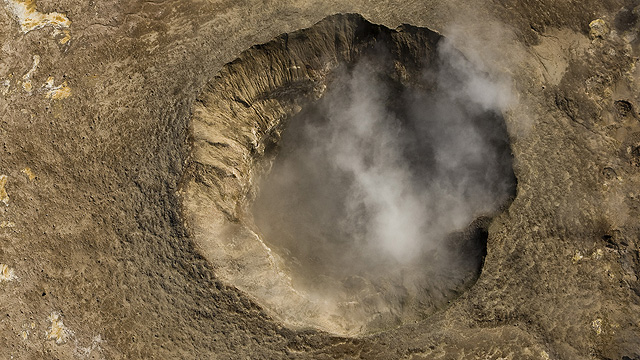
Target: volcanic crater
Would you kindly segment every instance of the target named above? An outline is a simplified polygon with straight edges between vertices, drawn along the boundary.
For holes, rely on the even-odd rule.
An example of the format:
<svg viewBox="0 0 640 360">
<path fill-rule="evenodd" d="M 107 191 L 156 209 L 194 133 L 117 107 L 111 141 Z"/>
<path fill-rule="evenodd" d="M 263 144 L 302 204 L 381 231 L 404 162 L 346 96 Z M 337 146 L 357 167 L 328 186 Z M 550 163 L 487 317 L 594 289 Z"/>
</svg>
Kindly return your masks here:
<svg viewBox="0 0 640 360">
<path fill-rule="evenodd" d="M 201 253 L 215 266 L 218 277 L 241 290 L 291 328 L 311 327 L 342 335 L 361 335 L 424 319 L 448 305 L 474 284 L 482 270 L 491 218 L 508 207 L 517 190 L 508 135 L 500 107 L 474 98 L 473 84 L 490 80 L 437 33 L 428 29 L 406 25 L 393 29 L 370 23 L 358 14 L 330 16 L 310 28 L 282 35 L 265 44 L 253 46 L 220 70 L 200 96 L 193 112 L 192 129 L 193 152 L 184 186 L 186 217 Z"/>
</svg>

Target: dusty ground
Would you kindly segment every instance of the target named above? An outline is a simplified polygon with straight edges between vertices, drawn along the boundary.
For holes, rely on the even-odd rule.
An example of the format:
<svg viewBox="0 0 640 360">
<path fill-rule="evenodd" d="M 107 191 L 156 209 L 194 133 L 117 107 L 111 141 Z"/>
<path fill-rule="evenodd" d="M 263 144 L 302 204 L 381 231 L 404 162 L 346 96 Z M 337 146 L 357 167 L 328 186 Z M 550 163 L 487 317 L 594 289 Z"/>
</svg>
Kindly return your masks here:
<svg viewBox="0 0 640 360">
<path fill-rule="evenodd" d="M 4 0 L 0 14 L 0 83 L 1 139 L 0 178 L 0 268 L 0 359 L 130 358 L 385 358 L 640 359 L 639 204 L 640 125 L 638 112 L 637 31 L 633 1 L 444 1 L 254 2 L 160 1 L 156 2 L 62 1 L 21 2 Z M 287 330 L 236 288 L 217 279 L 212 265 L 200 255 L 184 222 L 178 190 L 189 155 L 189 127 L 194 100 L 220 68 L 243 50 L 283 33 L 310 26 L 329 14 L 357 11 L 371 21 L 394 28 L 403 23 L 429 27 L 455 39 L 466 56 L 484 61 L 489 71 L 511 74 L 520 102 L 506 114 L 514 154 L 519 193 L 510 208 L 491 225 L 485 267 L 478 283 L 446 311 L 417 324 L 358 339 L 343 339 L 319 332 Z"/>
</svg>

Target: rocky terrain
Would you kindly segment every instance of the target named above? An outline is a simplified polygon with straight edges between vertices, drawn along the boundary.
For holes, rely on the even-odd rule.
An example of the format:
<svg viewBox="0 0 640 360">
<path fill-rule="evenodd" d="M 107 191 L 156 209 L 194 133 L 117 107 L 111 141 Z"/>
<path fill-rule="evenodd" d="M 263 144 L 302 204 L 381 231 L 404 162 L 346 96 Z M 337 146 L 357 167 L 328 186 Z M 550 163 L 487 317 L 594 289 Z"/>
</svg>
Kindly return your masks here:
<svg viewBox="0 0 640 360">
<path fill-rule="evenodd" d="M 485 251 L 488 219 L 478 220 L 465 232 L 476 216 L 490 214 L 514 196 L 515 182 L 504 121 L 460 93 L 471 82 L 463 77 L 484 82 L 484 77 L 448 63 L 458 61 L 470 66 L 459 53 L 448 54 L 446 39 L 430 30 L 406 25 L 394 30 L 370 23 L 357 14 L 330 16 L 307 30 L 290 33 L 242 53 L 239 58 L 226 65 L 197 100 L 192 121 L 193 151 L 183 183 L 185 214 L 200 252 L 215 266 L 218 277 L 248 293 L 288 325 L 298 328 L 312 327 L 343 335 L 360 335 L 424 319 L 464 291 L 477 277 Z M 354 113 L 357 120 L 339 119 L 331 126 L 344 135 L 338 138 L 321 118 L 325 107 L 335 113 Z M 476 140 L 470 135 L 447 137 L 445 129 L 454 129 L 458 132 L 480 135 L 487 140 Z M 464 192 L 487 193 L 475 205 Z M 387 185 L 363 186 L 374 175 Z M 277 166 L 286 154 L 294 154 L 293 163 Z M 340 159 L 324 161 L 336 156 L 342 160 L 344 171 L 333 171 Z M 475 185 L 455 195 L 463 182 Z M 340 109 L 340 98 L 352 98 L 343 105 L 352 109 Z M 490 161 L 471 160 L 477 152 Z M 439 206 L 421 210 L 420 202 Z M 370 112 L 374 102 L 388 103 Z M 352 205 L 341 205 L 351 192 Z M 423 256 L 409 259 L 409 253 L 424 252 Z M 367 162 L 376 166 L 355 172 Z M 358 136 L 364 122 L 370 130 Z M 438 158 L 446 157 L 447 165 L 438 165 Z M 454 150 L 441 150 L 455 143 Z M 432 219 L 421 227 L 422 218 Z M 388 233 L 388 240 L 375 234 Z M 405 189 L 406 196 L 393 189 Z"/>
<path fill-rule="evenodd" d="M 3 0 L 0 15 L 1 60 L 0 79 L 1 142 L 0 176 L 0 359 L 244 358 L 479 359 L 640 359 L 639 205 L 640 123 L 638 91 L 638 5 L 633 1 L 484 0 L 475 2 L 449 1 L 248 2 L 172 1 L 123 2 Z M 216 225 L 232 219 L 242 198 L 212 199 L 215 212 L 194 207 L 194 178 L 214 189 L 237 186 L 237 181 L 221 182 L 218 176 L 202 177 L 199 121 L 207 98 L 227 90 L 212 86 L 252 47 L 311 26 L 336 13 L 358 13 L 370 22 L 394 30 L 403 24 L 430 29 L 452 41 L 456 49 L 493 78 L 507 79 L 513 98 L 502 111 L 509 137 L 517 186 L 515 199 L 489 223 L 484 265 L 477 281 L 446 307 L 419 320 L 379 332 L 347 337 L 284 320 L 231 273 L 228 259 L 206 246 L 206 242 L 225 242 L 237 236 Z M 238 263 L 258 264 L 265 258 L 242 256 Z M 206 222 L 217 237 L 203 237 Z M 229 115 L 229 129 L 243 128 Z M 265 282 L 275 279 L 263 272 Z"/>
</svg>

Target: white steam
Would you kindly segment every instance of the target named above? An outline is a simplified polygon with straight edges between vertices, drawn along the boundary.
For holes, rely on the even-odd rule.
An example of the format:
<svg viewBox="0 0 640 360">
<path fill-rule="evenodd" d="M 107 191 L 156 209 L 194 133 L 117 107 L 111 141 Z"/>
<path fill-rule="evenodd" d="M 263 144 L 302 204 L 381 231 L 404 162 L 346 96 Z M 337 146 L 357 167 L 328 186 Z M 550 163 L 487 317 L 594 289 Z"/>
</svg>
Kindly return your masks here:
<svg viewBox="0 0 640 360">
<path fill-rule="evenodd" d="M 440 44 L 438 66 L 421 74 L 420 83 L 401 87 L 387 56 L 367 57 L 351 68 L 338 71 L 324 98 L 292 120 L 282 140 L 281 150 L 269 176 L 262 180 L 260 194 L 254 206 L 255 220 L 268 243 L 289 252 L 297 272 L 308 278 L 300 283 L 317 285 L 322 279 L 331 278 L 339 282 L 354 276 L 361 276 L 374 283 L 378 279 L 398 278 L 406 289 L 420 288 L 428 292 L 436 288 L 454 288 L 478 266 L 481 250 L 474 247 L 455 248 L 450 242 L 450 234 L 463 231 L 479 216 L 492 214 L 512 195 L 515 187 L 506 130 L 499 115 L 511 102 L 509 87 L 478 70 L 446 42 Z M 408 279 L 401 273 L 407 266 L 419 268 L 422 275 Z"/>
</svg>

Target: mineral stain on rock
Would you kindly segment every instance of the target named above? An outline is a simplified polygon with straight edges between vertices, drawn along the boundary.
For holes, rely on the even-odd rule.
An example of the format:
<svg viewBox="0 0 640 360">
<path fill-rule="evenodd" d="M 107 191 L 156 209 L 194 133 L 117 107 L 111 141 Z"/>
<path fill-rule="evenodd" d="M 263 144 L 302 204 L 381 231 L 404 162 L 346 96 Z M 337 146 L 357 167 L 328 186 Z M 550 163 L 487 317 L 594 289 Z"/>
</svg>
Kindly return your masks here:
<svg viewBox="0 0 640 360">
<path fill-rule="evenodd" d="M 72 93 L 71 89 L 68 85 L 66 81 L 61 84 L 57 86 L 53 85 L 55 80 L 54 77 L 49 77 L 46 82 L 43 86 L 46 90 L 45 97 L 46 98 L 54 100 L 58 100 L 68 98 Z"/>
<path fill-rule="evenodd" d="M 33 89 L 32 78 L 39 65 L 40 61 L 40 56 L 38 55 L 33 55 L 33 63 L 31 68 L 23 77 L 22 87 L 27 93 L 31 93 Z"/>
<path fill-rule="evenodd" d="M 46 335 L 47 340 L 54 340 L 56 344 L 65 344 L 74 333 L 64 325 L 63 321 L 60 314 L 56 312 L 52 312 L 48 317 L 49 323 L 50 321 L 50 326 L 45 335 Z"/>
<path fill-rule="evenodd" d="M 4 0 L 6 6 L 17 19 L 20 25 L 22 32 L 26 33 L 33 30 L 42 28 L 46 26 L 51 26 L 55 28 L 67 28 L 71 25 L 71 21 L 63 14 L 55 12 L 45 14 L 38 11 L 34 0 Z"/>
<path fill-rule="evenodd" d="M 36 176 L 32 169 L 28 167 L 26 167 L 22 169 L 21 172 L 26 175 L 29 181 L 32 181 L 36 179 Z"/>
<path fill-rule="evenodd" d="M 0 264 L 0 282 L 11 281 L 15 280 L 16 278 L 15 274 L 14 269 L 5 264 Z"/>
<path fill-rule="evenodd" d="M 8 178 L 8 176 L 4 175 L 0 175 L 0 201 L 4 203 L 6 207 L 7 206 L 9 205 L 9 198 L 8 194 L 6 190 L 6 186 Z"/>
</svg>

